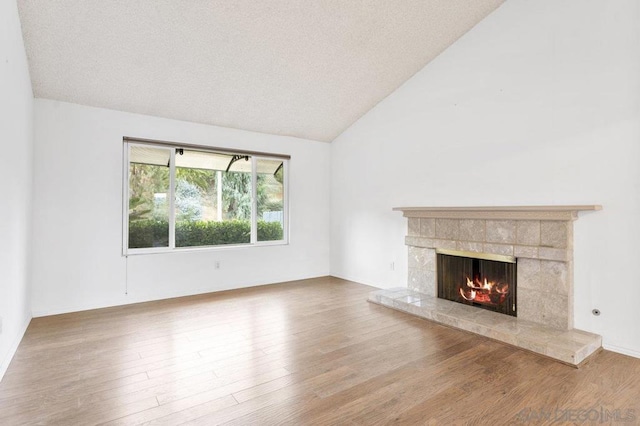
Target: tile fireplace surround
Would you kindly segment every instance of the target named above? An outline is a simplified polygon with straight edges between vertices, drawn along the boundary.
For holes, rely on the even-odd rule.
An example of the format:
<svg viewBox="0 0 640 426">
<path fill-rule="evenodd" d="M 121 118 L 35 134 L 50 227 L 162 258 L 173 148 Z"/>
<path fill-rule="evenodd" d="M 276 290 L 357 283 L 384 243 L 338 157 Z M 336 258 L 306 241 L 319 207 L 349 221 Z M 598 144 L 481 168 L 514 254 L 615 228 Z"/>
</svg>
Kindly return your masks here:
<svg viewBox="0 0 640 426">
<path fill-rule="evenodd" d="M 393 208 L 408 217 L 408 235 L 404 238 L 408 249 L 408 287 L 376 291 L 370 294 L 369 301 L 425 318 L 449 326 L 462 329 L 513 345 L 577 366 L 601 347 L 601 336 L 573 329 L 573 220 L 578 219 L 578 211 L 601 210 L 597 205 L 577 206 L 493 207 L 419 207 Z M 437 298 L 436 293 L 436 249 L 445 249 L 514 256 L 517 260 L 517 318 Z"/>
</svg>

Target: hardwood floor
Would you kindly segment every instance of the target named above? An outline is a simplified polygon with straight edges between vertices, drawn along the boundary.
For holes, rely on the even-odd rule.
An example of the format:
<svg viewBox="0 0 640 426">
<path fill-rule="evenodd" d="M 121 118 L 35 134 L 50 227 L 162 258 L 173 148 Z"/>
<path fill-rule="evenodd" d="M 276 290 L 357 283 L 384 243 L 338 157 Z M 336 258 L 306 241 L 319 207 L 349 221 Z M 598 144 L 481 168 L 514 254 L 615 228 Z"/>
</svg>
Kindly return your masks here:
<svg viewBox="0 0 640 426">
<path fill-rule="evenodd" d="M 602 350 L 579 370 L 482 337 L 449 328 L 366 302 L 369 287 L 331 277 L 311 280 L 33 319 L 0 387 L 0 425 L 39 424 L 74 425 L 191 424 L 196 425 L 331 424 L 545 424 L 559 421 L 574 424 L 604 423 L 637 424 L 640 420 L 640 360 Z"/>
</svg>

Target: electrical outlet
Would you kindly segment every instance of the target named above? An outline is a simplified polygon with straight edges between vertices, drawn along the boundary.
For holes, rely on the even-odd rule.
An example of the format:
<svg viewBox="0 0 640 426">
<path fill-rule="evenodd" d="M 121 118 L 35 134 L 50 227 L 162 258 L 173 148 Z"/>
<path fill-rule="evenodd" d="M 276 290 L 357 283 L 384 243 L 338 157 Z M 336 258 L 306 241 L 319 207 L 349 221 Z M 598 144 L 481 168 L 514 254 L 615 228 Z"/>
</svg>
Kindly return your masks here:
<svg viewBox="0 0 640 426">
<path fill-rule="evenodd" d="M 219 270 L 220 268 L 220 261 L 215 261 L 214 264 L 214 269 Z"/>
<path fill-rule="evenodd" d="M 395 262 L 391 262 L 390 265 L 390 269 L 391 271 L 395 271 Z"/>
</svg>

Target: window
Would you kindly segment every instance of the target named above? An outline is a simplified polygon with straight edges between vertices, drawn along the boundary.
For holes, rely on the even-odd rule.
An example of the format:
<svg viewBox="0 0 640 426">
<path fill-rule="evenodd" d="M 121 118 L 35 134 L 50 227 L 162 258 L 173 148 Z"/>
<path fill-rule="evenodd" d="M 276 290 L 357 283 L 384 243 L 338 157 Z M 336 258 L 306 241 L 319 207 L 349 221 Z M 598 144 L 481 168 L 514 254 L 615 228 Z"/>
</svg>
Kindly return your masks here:
<svg viewBox="0 0 640 426">
<path fill-rule="evenodd" d="M 182 145 L 146 141 L 125 138 L 124 150 L 125 158 L 125 181 L 124 254 L 140 252 L 168 251 L 176 249 L 225 245 L 286 243 L 287 239 L 287 156 L 245 152 L 234 152 Z"/>
</svg>

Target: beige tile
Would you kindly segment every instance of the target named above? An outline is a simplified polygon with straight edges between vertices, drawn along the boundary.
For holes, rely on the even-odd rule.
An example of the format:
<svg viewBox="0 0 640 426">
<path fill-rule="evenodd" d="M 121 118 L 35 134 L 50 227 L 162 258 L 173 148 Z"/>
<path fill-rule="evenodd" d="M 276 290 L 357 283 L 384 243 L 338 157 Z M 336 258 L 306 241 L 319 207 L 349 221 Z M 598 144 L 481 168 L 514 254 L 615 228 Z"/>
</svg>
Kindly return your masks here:
<svg viewBox="0 0 640 426">
<path fill-rule="evenodd" d="M 413 268 L 421 268 L 425 269 L 429 261 L 429 256 L 433 253 L 432 249 L 424 248 L 423 247 L 409 246 L 408 249 L 408 267 Z M 430 262 L 433 263 L 433 261 Z"/>
<path fill-rule="evenodd" d="M 518 259 L 517 268 L 517 282 L 518 290 L 523 289 L 527 289 L 539 291 L 540 289 L 540 261 L 533 259 Z M 518 293 L 518 301 L 523 296 Z"/>
<path fill-rule="evenodd" d="M 380 303 L 381 294 L 373 292 L 369 294 L 368 299 L 368 300 L 376 303 Z"/>
<path fill-rule="evenodd" d="M 568 261 L 572 260 L 572 254 L 571 250 L 554 248 L 543 247 L 539 247 L 538 254 L 540 259 L 551 260 L 564 261 Z"/>
<path fill-rule="evenodd" d="M 540 289 L 545 292 L 552 293 L 556 293 L 561 295 L 568 296 L 570 288 L 568 267 L 567 263 L 554 261 L 542 260 L 540 263 L 540 273 L 539 275 Z"/>
<path fill-rule="evenodd" d="M 491 329 L 487 337 L 512 345 L 517 346 L 517 335 L 508 333 L 493 329 Z"/>
<path fill-rule="evenodd" d="M 426 295 L 435 297 L 437 292 L 436 289 L 436 285 L 437 279 L 435 271 L 430 271 L 426 270 L 428 271 L 424 271 L 425 276 L 424 279 L 424 287 L 421 292 Z"/>
<path fill-rule="evenodd" d="M 459 240 L 464 241 L 485 242 L 485 220 L 471 220 L 465 219 L 459 221 Z"/>
<path fill-rule="evenodd" d="M 528 246 L 514 246 L 514 255 L 518 258 L 527 258 L 534 259 L 538 258 L 538 247 Z"/>
<path fill-rule="evenodd" d="M 531 221 L 524 220 L 520 221 L 517 221 L 517 243 L 523 245 L 536 246 L 540 244 L 540 221 Z"/>
<path fill-rule="evenodd" d="M 569 228 L 570 222 L 564 221 L 542 221 L 540 225 L 540 244 L 541 246 L 557 248 L 566 248 L 568 245 Z"/>
<path fill-rule="evenodd" d="M 420 234 L 420 219 L 418 218 L 408 218 L 408 234 L 406 235 L 413 236 L 419 236 Z"/>
<path fill-rule="evenodd" d="M 557 294 L 548 294 L 543 298 L 543 302 L 541 305 L 542 323 L 550 327 L 563 330 L 567 330 L 569 326 L 568 298 L 565 296 Z"/>
<path fill-rule="evenodd" d="M 587 332 L 581 330 L 574 329 L 567 331 L 559 336 L 562 339 L 580 343 L 584 345 L 588 344 L 597 343 L 599 347 L 601 344 L 601 336 L 596 334 Z"/>
<path fill-rule="evenodd" d="M 497 331 L 507 333 L 515 335 L 528 332 L 531 328 L 537 324 L 530 321 L 525 320 L 518 318 L 509 317 L 511 321 L 500 324 L 498 324 L 492 328 Z"/>
<path fill-rule="evenodd" d="M 569 356 L 573 359 L 572 363 L 578 364 L 601 347 L 601 336 L 593 334 L 583 341 L 577 341 L 567 337 L 563 334 L 552 340 L 548 343 L 549 356 L 559 359 Z M 571 330 L 566 333 L 570 334 L 579 330 Z"/>
<path fill-rule="evenodd" d="M 441 323 L 452 327 L 459 328 L 458 326 L 459 320 L 456 318 L 445 313 L 437 312 L 436 312 L 433 317 L 435 320 Z"/>
<path fill-rule="evenodd" d="M 457 250 L 466 251 L 480 253 L 484 251 L 483 245 L 484 244 L 480 242 L 458 241 L 457 242 L 456 248 Z"/>
<path fill-rule="evenodd" d="M 513 256 L 514 252 L 514 245 L 498 244 L 494 244 L 486 243 L 482 245 L 485 253 L 489 253 L 493 254 Z"/>
<path fill-rule="evenodd" d="M 421 236 L 431 238 L 435 238 L 435 219 L 429 218 L 421 218 L 420 221 L 420 231 L 419 231 Z"/>
<path fill-rule="evenodd" d="M 535 339 L 528 336 L 522 336 L 518 335 L 517 338 L 517 346 L 541 354 L 546 354 L 546 342 Z"/>
<path fill-rule="evenodd" d="M 589 344 L 584 346 L 577 352 L 575 356 L 575 360 L 576 364 L 578 364 L 582 362 L 591 355 L 597 351 L 601 348 L 601 342 L 600 344 L 592 343 L 594 344 Z"/>
<path fill-rule="evenodd" d="M 457 244 L 458 243 L 454 240 L 449 240 L 435 239 L 434 241 L 433 239 L 434 247 L 437 248 L 452 250 L 456 250 Z"/>
<path fill-rule="evenodd" d="M 425 277 L 422 269 L 411 267 L 409 267 L 408 272 L 408 280 L 407 285 L 408 289 L 419 292 L 425 288 Z"/>
<path fill-rule="evenodd" d="M 393 303 L 394 299 L 386 295 L 379 295 L 377 302 L 378 303 L 379 303 L 386 306 L 393 306 Z"/>
<path fill-rule="evenodd" d="M 425 265 L 424 267 L 426 271 L 436 271 L 436 254 L 435 249 L 427 248 L 426 251 L 426 260 Z"/>
<path fill-rule="evenodd" d="M 560 336 L 549 339 L 548 348 L 555 348 L 559 350 L 562 350 L 569 353 L 574 354 L 583 349 L 585 344 L 565 339 Z"/>
<path fill-rule="evenodd" d="M 435 272 L 417 268 L 409 268 L 408 273 L 408 281 L 407 285 L 410 290 L 429 295 L 435 295 Z"/>
<path fill-rule="evenodd" d="M 440 239 L 449 240 L 457 240 L 459 236 L 459 220 L 455 219 L 436 219 L 435 226 L 435 232 L 436 238 Z"/>
<path fill-rule="evenodd" d="M 420 298 L 415 296 L 409 295 L 405 296 L 402 296 L 395 299 L 394 299 L 398 305 L 400 304 L 404 304 L 404 305 L 413 303 L 420 300 Z"/>
<path fill-rule="evenodd" d="M 421 307 L 417 305 L 410 303 L 409 304 L 405 304 L 401 306 L 395 306 L 395 308 L 414 315 L 418 316 L 423 317 L 423 311 Z"/>
<path fill-rule="evenodd" d="M 540 293 L 538 291 L 526 288 L 522 288 L 518 286 L 517 311 L 518 318 L 524 320 L 542 324 L 544 320 L 543 316 L 542 307 L 543 302 L 540 297 Z"/>
<path fill-rule="evenodd" d="M 472 318 L 475 312 L 478 308 L 463 304 L 454 302 L 450 302 L 453 303 L 448 311 L 449 315 L 455 316 L 460 319 L 468 319 Z"/>
<path fill-rule="evenodd" d="M 489 337 L 491 333 L 492 329 L 485 325 L 477 323 L 471 320 L 458 320 L 458 327 L 463 330 L 471 332 L 482 336 Z"/>
<path fill-rule="evenodd" d="M 536 323 L 559 331 L 563 330 L 567 330 L 570 320 L 568 316 L 568 302 L 566 296 L 550 294 L 539 291 L 522 288 L 518 288 L 518 318 Z"/>
<path fill-rule="evenodd" d="M 558 338 L 564 331 L 550 328 L 546 326 L 539 324 L 528 324 L 525 333 L 532 338 L 538 340 L 542 342 L 549 342 L 553 340 Z M 523 332 L 519 333 L 522 334 Z"/>
<path fill-rule="evenodd" d="M 547 346 L 546 350 L 543 354 L 566 363 L 575 365 L 580 363 L 582 361 L 576 361 L 577 351 L 573 351 L 569 349 L 561 347 L 555 346 Z"/>
<path fill-rule="evenodd" d="M 423 295 L 423 296 L 419 301 L 415 302 L 412 303 L 417 306 L 418 306 L 423 309 L 429 309 L 434 310 L 435 308 L 435 296 L 433 296 Z"/>
<path fill-rule="evenodd" d="M 502 324 L 508 322 L 513 321 L 513 317 L 482 309 L 476 309 L 477 313 L 474 313 L 473 320 L 490 328 L 495 328 L 498 324 Z"/>
<path fill-rule="evenodd" d="M 430 248 L 435 248 L 436 246 L 435 240 L 431 239 L 431 238 L 411 236 L 405 236 L 405 245 L 410 246 Z"/>
<path fill-rule="evenodd" d="M 513 244 L 516 242 L 516 220 L 486 220 L 486 242 L 492 243 Z"/>
<path fill-rule="evenodd" d="M 405 296 L 415 294 L 415 291 L 412 290 L 405 287 L 397 287 L 399 288 L 391 289 L 389 291 L 389 296 L 394 299 Z"/>
<path fill-rule="evenodd" d="M 437 312 L 442 313 L 446 313 L 450 312 L 453 307 L 459 305 L 455 302 L 438 298 L 434 298 L 434 311 Z"/>
</svg>

